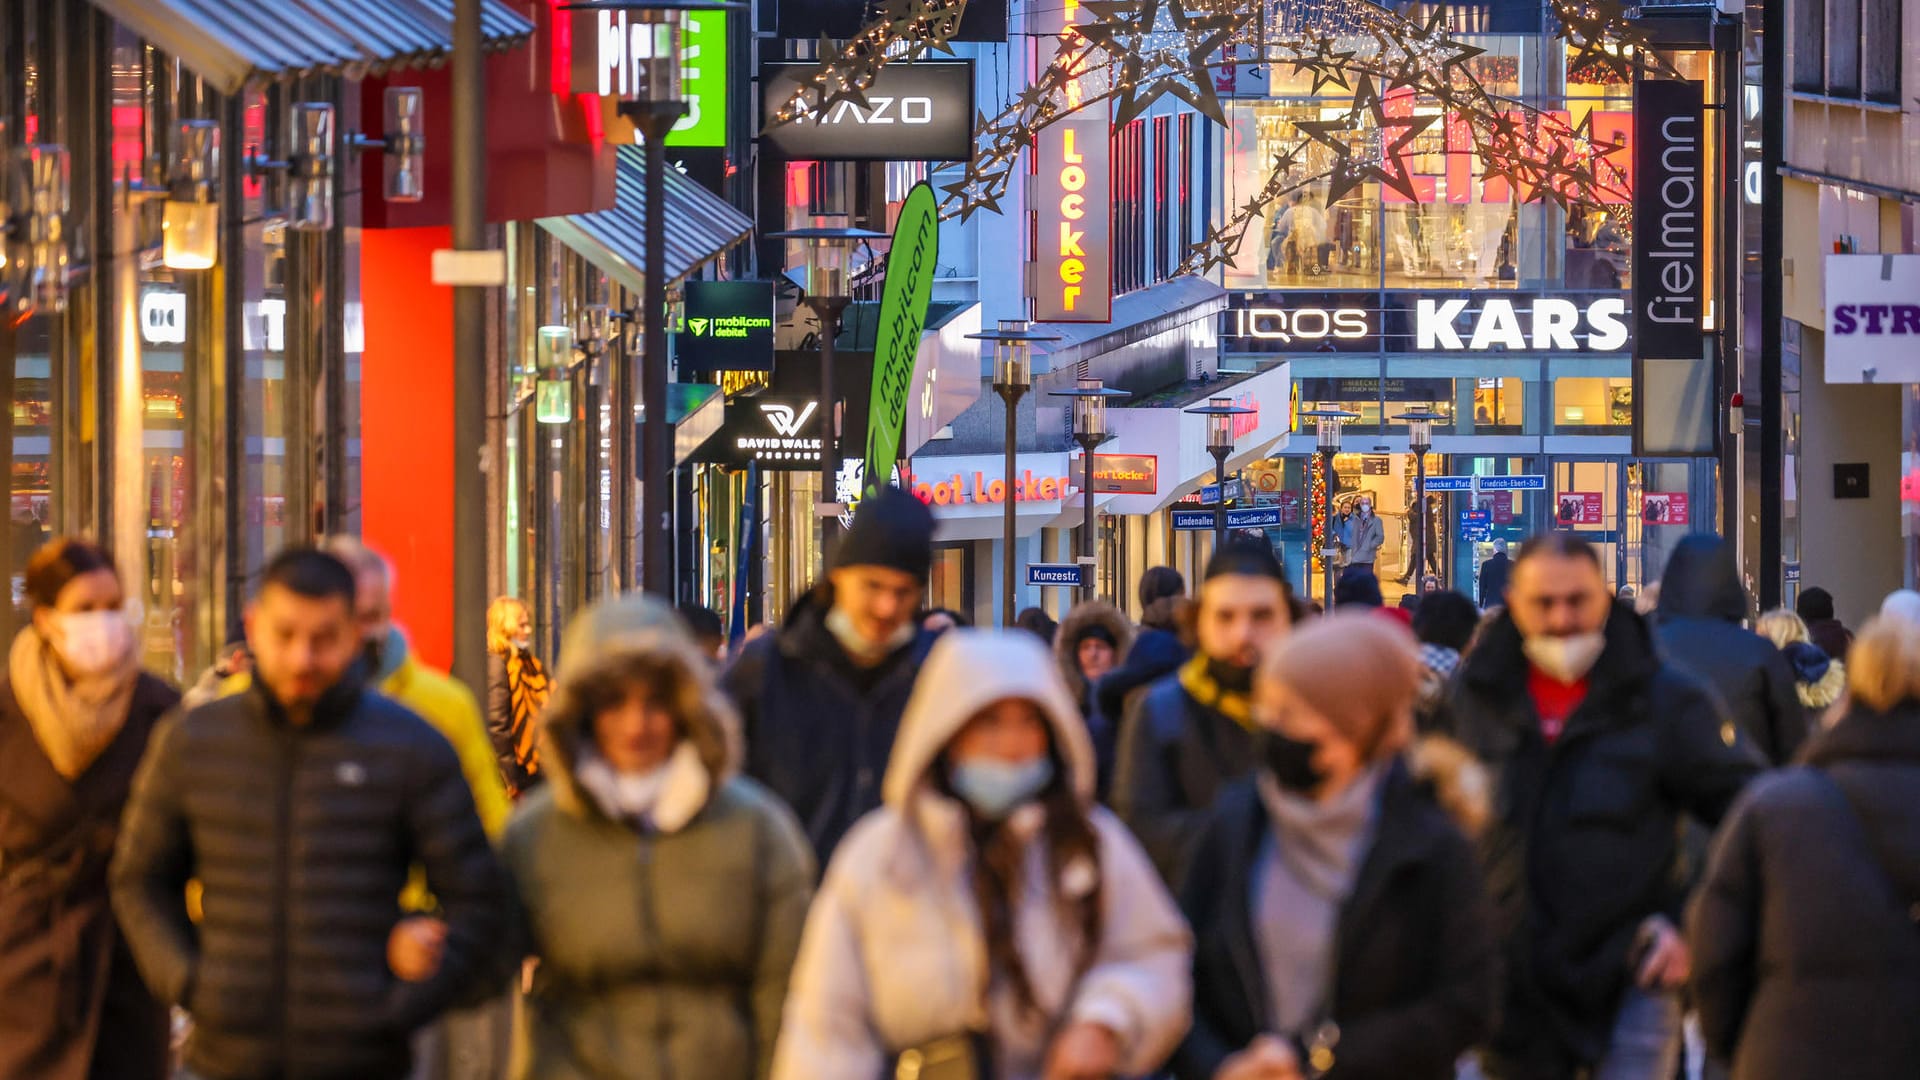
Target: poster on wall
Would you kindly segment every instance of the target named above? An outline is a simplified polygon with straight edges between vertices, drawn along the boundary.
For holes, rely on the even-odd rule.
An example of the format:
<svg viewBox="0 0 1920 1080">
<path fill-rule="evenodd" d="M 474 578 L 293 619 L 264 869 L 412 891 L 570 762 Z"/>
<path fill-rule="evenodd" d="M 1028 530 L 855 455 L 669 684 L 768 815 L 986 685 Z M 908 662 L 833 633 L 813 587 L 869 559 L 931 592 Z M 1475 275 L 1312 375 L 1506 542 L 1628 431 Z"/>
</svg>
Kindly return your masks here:
<svg viewBox="0 0 1920 1080">
<path fill-rule="evenodd" d="M 1596 525 L 1604 524 L 1604 511 L 1603 492 L 1563 492 L 1558 495 L 1555 520 L 1557 525 L 1565 526 Z"/>
<path fill-rule="evenodd" d="M 1665 525 L 1682 526 L 1690 524 L 1689 502 L 1687 493 L 1658 493 L 1651 492 L 1643 494 L 1642 505 L 1642 523 L 1648 526 Z"/>
<path fill-rule="evenodd" d="M 1843 254 L 1825 256 L 1825 370 L 1827 383 L 1920 383 L 1920 255 L 1875 255 Z"/>
</svg>

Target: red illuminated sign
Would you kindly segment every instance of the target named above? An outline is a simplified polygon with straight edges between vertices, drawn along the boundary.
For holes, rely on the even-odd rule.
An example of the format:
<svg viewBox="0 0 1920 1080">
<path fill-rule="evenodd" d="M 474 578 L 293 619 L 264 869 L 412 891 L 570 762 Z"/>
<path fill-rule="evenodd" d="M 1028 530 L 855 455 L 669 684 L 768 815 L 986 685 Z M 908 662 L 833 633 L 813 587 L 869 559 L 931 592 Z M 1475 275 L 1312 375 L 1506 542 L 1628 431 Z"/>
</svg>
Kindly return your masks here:
<svg viewBox="0 0 1920 1080">
<path fill-rule="evenodd" d="M 1590 123 L 1590 131 L 1577 138 L 1571 112 L 1550 111 L 1538 115 L 1514 110 L 1502 116 L 1543 160 L 1563 159 L 1571 166 L 1590 165 L 1597 183 L 1591 191 L 1575 192 L 1572 182 L 1562 181 L 1566 193 L 1613 206 L 1630 203 L 1633 179 L 1633 112 L 1592 110 L 1581 123 Z M 1508 203 L 1517 192 L 1507 177 L 1475 173 L 1475 164 L 1482 158 L 1470 123 L 1458 112 L 1449 112 L 1445 122 L 1445 163 L 1443 173 L 1422 172 L 1417 166 L 1431 156 L 1403 151 L 1396 155 L 1392 172 L 1409 177 L 1419 199 L 1411 200 L 1388 185 L 1379 185 L 1383 203 Z M 1404 88 L 1385 95 L 1383 107 L 1388 118 L 1414 116 L 1415 94 Z M 1522 181 L 1517 194 L 1523 202 L 1531 198 L 1534 186 Z"/>
</svg>

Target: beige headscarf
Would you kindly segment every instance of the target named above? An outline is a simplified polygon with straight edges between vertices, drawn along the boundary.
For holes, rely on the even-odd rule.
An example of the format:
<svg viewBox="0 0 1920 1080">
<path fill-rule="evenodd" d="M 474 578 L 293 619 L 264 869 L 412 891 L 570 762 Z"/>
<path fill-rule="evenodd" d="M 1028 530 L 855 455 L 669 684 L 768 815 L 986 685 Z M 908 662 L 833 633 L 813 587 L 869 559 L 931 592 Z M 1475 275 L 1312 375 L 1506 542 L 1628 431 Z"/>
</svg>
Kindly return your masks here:
<svg viewBox="0 0 1920 1080">
<path fill-rule="evenodd" d="M 85 771 L 110 745 L 126 721 L 140 668 L 138 650 L 130 648 L 118 668 L 100 675 L 71 680 L 61 668 L 52 648 L 31 624 L 17 635 L 8 658 L 8 671 L 12 692 L 43 751 L 61 776 L 71 781 Z"/>
</svg>

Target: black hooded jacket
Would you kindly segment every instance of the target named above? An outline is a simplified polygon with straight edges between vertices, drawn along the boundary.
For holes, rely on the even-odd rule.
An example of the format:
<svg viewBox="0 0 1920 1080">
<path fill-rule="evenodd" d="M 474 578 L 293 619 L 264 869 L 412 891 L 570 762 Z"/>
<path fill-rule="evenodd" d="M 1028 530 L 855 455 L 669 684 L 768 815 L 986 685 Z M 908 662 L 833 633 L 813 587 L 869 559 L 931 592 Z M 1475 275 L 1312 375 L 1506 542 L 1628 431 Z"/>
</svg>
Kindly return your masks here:
<svg viewBox="0 0 1920 1080">
<path fill-rule="evenodd" d="M 1490 1047 L 1518 1075 L 1564 1075 L 1601 1057 L 1628 981 L 1632 944 L 1646 918 L 1664 914 L 1678 924 L 1684 899 L 1678 832 L 1683 814 L 1715 823 L 1761 764 L 1704 686 L 1658 660 L 1646 622 L 1624 604 L 1616 604 L 1607 624 L 1605 649 L 1588 677 L 1589 691 L 1557 740 L 1547 743 L 1527 687 L 1529 664 L 1510 614 L 1501 614 L 1461 666 L 1441 720 L 1494 774 L 1494 813 L 1480 843 L 1499 937 L 1508 947 L 1508 990 L 1502 1024 Z"/>
<path fill-rule="evenodd" d="M 882 781 L 897 730 L 920 667 L 937 636 L 919 629 L 911 640 L 872 668 L 857 667 L 824 623 L 832 601 L 825 587 L 808 594 L 794 607 L 780 631 L 753 641 L 721 678 L 722 686 L 741 713 L 746 750 L 745 772 L 772 790 L 793 809 L 806 829 L 820 867 L 825 868 L 842 835 L 862 816 L 880 805 Z"/>
<path fill-rule="evenodd" d="M 1789 762 L 1807 737 L 1808 721 L 1806 710 L 1797 697 L 1793 667 L 1772 643 L 1738 624 L 1747 616 L 1747 597 L 1730 550 L 1722 538 L 1703 534 L 1684 538 L 1670 558 L 1662 581 L 1655 636 L 1665 659 L 1711 686 L 1746 735 L 1773 765 Z"/>
</svg>

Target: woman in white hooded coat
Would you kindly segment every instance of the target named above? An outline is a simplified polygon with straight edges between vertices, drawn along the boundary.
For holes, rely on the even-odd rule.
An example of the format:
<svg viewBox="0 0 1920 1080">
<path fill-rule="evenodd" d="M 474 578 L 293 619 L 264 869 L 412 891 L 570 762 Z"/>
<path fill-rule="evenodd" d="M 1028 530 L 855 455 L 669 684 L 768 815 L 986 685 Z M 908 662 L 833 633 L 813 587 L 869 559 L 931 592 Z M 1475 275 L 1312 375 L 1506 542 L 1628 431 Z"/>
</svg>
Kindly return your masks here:
<svg viewBox="0 0 1920 1080">
<path fill-rule="evenodd" d="M 926 662 L 899 729 L 884 783 L 884 806 L 861 820 L 836 852 L 807 919 L 773 1068 L 774 1080 L 891 1077 L 902 1059 L 975 1058 L 998 1080 L 1101 1078 L 1150 1073 L 1170 1055 L 1190 1023 L 1191 934 L 1141 849 L 1120 821 L 1094 802 L 1095 763 L 1080 717 L 1043 644 L 1025 634 L 958 630 L 943 635 Z"/>
</svg>

